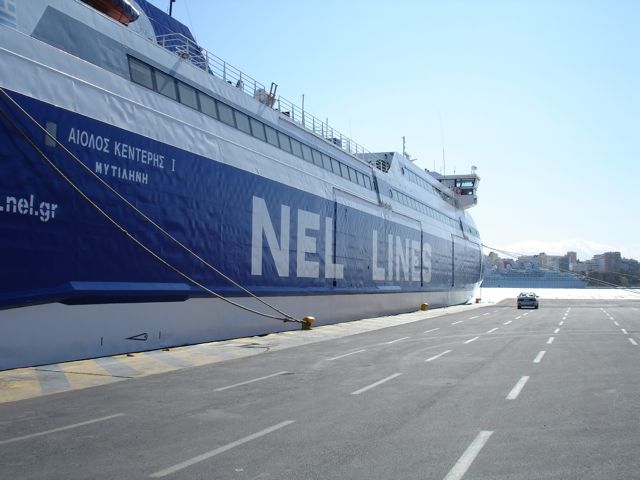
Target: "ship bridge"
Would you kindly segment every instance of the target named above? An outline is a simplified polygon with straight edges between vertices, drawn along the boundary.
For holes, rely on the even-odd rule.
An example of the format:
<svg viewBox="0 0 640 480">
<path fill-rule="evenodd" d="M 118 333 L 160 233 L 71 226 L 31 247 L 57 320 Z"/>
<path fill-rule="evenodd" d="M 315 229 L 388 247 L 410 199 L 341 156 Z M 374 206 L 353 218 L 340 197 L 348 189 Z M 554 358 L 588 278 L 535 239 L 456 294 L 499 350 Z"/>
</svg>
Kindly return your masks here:
<svg viewBox="0 0 640 480">
<path fill-rule="evenodd" d="M 475 172 L 475 167 L 472 167 L 472 173 L 466 174 L 442 175 L 435 174 L 435 172 L 429 172 L 435 177 L 444 185 L 450 189 L 454 194 L 455 203 L 458 208 L 467 209 L 477 205 L 477 189 L 480 178 Z"/>
</svg>

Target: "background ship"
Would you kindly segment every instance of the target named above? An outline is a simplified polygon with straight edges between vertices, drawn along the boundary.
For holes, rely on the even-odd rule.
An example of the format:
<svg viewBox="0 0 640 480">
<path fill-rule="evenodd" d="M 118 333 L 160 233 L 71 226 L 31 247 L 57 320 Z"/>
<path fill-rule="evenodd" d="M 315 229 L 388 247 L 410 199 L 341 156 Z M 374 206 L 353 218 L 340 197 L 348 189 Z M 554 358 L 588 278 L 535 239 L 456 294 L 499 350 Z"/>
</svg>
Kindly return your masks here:
<svg viewBox="0 0 640 480">
<path fill-rule="evenodd" d="M 436 307 L 467 302 L 481 281 L 482 259 L 479 232 L 466 210 L 476 204 L 477 174 L 445 176 L 423 170 L 398 152 L 372 153 L 298 107 L 277 96 L 275 83 L 269 89 L 197 45 L 188 28 L 147 2 L 55 0 L 28 2 L 5 1 L 0 16 L 0 260 L 0 369 L 259 334 L 298 327 L 290 321 L 312 314 L 323 324 L 417 309 L 423 301 Z"/>
</svg>

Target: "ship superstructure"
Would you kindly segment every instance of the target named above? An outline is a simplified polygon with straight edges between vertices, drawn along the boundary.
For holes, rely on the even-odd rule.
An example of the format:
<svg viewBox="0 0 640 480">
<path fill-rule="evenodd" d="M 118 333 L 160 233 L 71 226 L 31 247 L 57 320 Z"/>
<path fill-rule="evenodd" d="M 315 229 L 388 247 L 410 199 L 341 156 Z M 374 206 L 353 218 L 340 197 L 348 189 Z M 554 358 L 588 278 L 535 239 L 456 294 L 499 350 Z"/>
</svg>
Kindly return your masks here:
<svg viewBox="0 0 640 480">
<path fill-rule="evenodd" d="M 2 272 L 0 282 L 0 369 L 264 333 L 296 327 L 248 310 L 269 310 L 253 293 L 296 320 L 310 314 L 327 323 L 413 310 L 425 301 L 435 306 L 464 303 L 482 279 L 479 232 L 466 209 L 476 204 L 478 175 L 443 176 L 422 170 L 406 157 L 394 152 L 372 153 L 277 94 L 275 83 L 268 88 L 200 47 L 186 27 L 147 2 L 55 0 L 24 2 L 5 0 L 0 17 L 0 227 Z M 213 292 L 244 306 L 245 310 L 212 296 Z"/>
</svg>

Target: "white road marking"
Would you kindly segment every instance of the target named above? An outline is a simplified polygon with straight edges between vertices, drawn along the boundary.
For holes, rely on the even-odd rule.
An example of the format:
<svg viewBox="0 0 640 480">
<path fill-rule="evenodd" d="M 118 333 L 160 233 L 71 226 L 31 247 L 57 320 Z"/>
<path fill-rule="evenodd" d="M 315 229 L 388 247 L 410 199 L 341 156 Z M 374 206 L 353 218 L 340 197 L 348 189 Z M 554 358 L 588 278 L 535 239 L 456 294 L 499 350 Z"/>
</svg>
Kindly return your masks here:
<svg viewBox="0 0 640 480">
<path fill-rule="evenodd" d="M 472 316 L 474 317 L 470 317 L 469 320 L 473 320 L 479 318 L 479 316 Z"/>
<path fill-rule="evenodd" d="M 487 332 L 487 333 L 491 333 L 499 329 L 500 328 L 496 327 L 492 329 L 488 331 Z"/>
<path fill-rule="evenodd" d="M 559 324 L 559 326 L 562 326 L 564 323 L 564 321 L 560 321 Z"/>
<path fill-rule="evenodd" d="M 427 359 L 426 358 L 425 362 L 430 362 L 439 358 L 451 352 L 453 350 L 447 350 L 443 352 Z"/>
<path fill-rule="evenodd" d="M 528 376 L 523 376 L 517 383 L 506 397 L 506 400 L 514 400 L 518 397 L 525 385 L 528 381 L 530 377 Z"/>
<path fill-rule="evenodd" d="M 522 316 L 526 316 L 531 312 L 525 312 L 527 313 L 523 313 Z"/>
<path fill-rule="evenodd" d="M 628 335 L 627 330 L 623 328 L 621 328 L 622 333 L 626 335 Z"/>
<path fill-rule="evenodd" d="M 486 312 L 488 313 L 484 313 L 483 316 L 486 316 L 490 314 L 490 312 Z"/>
<path fill-rule="evenodd" d="M 190 459 L 154 473 L 150 475 L 150 478 L 160 478 L 177 472 L 193 465 L 199 463 L 231 449 L 278 430 L 295 422 L 292 420 L 288 420 L 233 442 L 197 456 Z"/>
<path fill-rule="evenodd" d="M 503 325 L 508 325 L 512 323 L 512 321 L 510 320 L 508 321 L 503 323 Z"/>
<path fill-rule="evenodd" d="M 327 361 L 331 361 L 339 359 L 352 355 L 366 351 L 367 350 L 364 349 L 360 350 L 348 353 L 327 359 Z"/>
<path fill-rule="evenodd" d="M 628 338 L 631 344 L 636 346 L 639 344 L 632 338 Z"/>
<path fill-rule="evenodd" d="M 522 316 L 518 316 L 515 318 L 516 320 L 521 319 Z"/>
<path fill-rule="evenodd" d="M 540 351 L 533 361 L 533 363 L 540 363 L 540 362 L 545 354 L 547 352 L 545 351 Z"/>
<path fill-rule="evenodd" d="M 619 328 L 619 323 L 616 321 L 614 321 L 614 325 L 618 326 Z"/>
<path fill-rule="evenodd" d="M 386 345 L 391 344 L 402 341 L 403 340 L 410 338 L 410 337 L 406 336 L 408 337 L 404 337 L 387 342 L 385 342 Z"/>
<path fill-rule="evenodd" d="M 401 373 L 396 373 L 394 374 L 389 376 L 381 380 L 363 388 L 355 391 L 350 394 L 354 395 L 358 395 L 377 386 L 382 384 L 395 378 L 401 375 Z"/>
<path fill-rule="evenodd" d="M 428 333 L 439 330 L 441 328 L 439 327 L 435 328 L 422 332 L 426 334 L 427 333 Z"/>
<path fill-rule="evenodd" d="M 473 338 L 468 340 L 464 342 L 464 344 L 468 344 L 478 339 L 480 337 L 475 337 Z"/>
<path fill-rule="evenodd" d="M 549 345 L 553 343 L 555 336 L 554 338 L 553 336 L 549 338 L 546 343 Z"/>
<path fill-rule="evenodd" d="M 240 386 L 241 386 L 259 381 L 288 373 L 287 371 L 282 371 L 276 373 L 261 377 L 249 380 L 235 384 L 227 386 L 214 389 L 214 391 L 222 391 Z"/>
<path fill-rule="evenodd" d="M 448 473 L 444 478 L 444 480 L 461 480 L 472 464 L 475 459 L 478 455 L 493 433 L 493 431 L 481 431 L 472 442 Z"/>
<path fill-rule="evenodd" d="M 78 423 L 56 428 L 40 432 L 12 438 L 4 440 L 0 440 L 0 445 L 2 445 L 16 442 L 46 435 L 76 428 L 112 419 L 124 416 L 126 414 L 120 413 L 112 415 L 98 418 Z"/>
<path fill-rule="evenodd" d="M 559 333 L 560 329 L 558 328 L 557 327 L 554 331 L 554 335 L 555 334 Z"/>
<path fill-rule="evenodd" d="M 454 325 L 464 322 L 461 320 L 459 321 L 454 322 L 450 325 Z"/>
</svg>

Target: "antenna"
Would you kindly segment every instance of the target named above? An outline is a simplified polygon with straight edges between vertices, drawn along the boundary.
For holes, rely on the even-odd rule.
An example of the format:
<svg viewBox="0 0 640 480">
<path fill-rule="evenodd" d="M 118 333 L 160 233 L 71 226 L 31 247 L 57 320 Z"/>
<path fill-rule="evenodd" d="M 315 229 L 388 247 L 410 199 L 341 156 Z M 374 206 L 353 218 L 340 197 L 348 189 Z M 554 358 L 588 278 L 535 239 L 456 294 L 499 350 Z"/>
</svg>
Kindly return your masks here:
<svg viewBox="0 0 640 480">
<path fill-rule="evenodd" d="M 173 3 L 177 0 L 170 0 L 169 5 L 169 15 L 171 18 L 172 14 L 172 9 Z"/>
<path fill-rule="evenodd" d="M 406 140 L 405 136 L 402 136 L 402 153 L 406 158 Z"/>
</svg>

